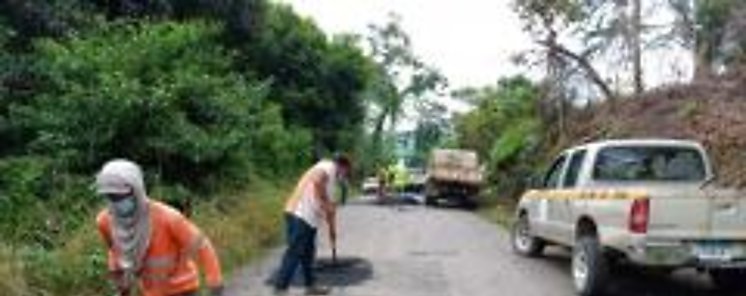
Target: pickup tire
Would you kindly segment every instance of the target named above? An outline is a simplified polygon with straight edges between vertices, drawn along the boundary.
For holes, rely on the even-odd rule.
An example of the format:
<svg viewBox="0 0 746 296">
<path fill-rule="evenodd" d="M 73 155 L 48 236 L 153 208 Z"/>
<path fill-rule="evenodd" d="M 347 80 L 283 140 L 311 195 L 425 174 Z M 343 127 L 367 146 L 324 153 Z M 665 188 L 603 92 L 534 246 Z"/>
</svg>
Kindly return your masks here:
<svg viewBox="0 0 746 296">
<path fill-rule="evenodd" d="M 514 252 L 526 257 L 537 257 L 541 255 L 546 246 L 546 242 L 540 238 L 533 236 L 531 232 L 530 222 L 527 214 L 523 213 L 513 225 L 511 233 L 511 240 Z"/>
<path fill-rule="evenodd" d="M 716 269 L 709 272 L 712 281 L 717 288 L 726 292 L 743 292 L 744 288 L 746 288 L 746 283 L 744 283 L 744 278 L 746 278 L 746 270 L 736 269 Z"/>
<path fill-rule="evenodd" d="M 571 269 L 574 285 L 579 296 L 592 296 L 601 295 L 605 286 L 609 278 L 609 265 L 598 239 L 593 235 L 586 235 L 579 237 L 573 249 Z"/>
</svg>

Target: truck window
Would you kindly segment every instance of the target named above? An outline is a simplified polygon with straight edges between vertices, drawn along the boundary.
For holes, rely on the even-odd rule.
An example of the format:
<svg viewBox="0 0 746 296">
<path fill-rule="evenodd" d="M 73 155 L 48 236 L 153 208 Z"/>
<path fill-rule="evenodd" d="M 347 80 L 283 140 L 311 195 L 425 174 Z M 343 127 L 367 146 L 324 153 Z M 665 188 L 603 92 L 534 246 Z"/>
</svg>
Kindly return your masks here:
<svg viewBox="0 0 746 296">
<path fill-rule="evenodd" d="M 700 181 L 705 179 L 706 173 L 704 161 L 699 151 L 693 148 L 679 147 L 611 147 L 600 150 L 594 168 L 593 177 L 598 180 L 621 181 Z"/>
<path fill-rule="evenodd" d="M 559 184 L 560 177 L 563 169 L 566 157 L 564 155 L 555 160 L 545 178 L 544 183 L 544 188 L 558 188 Z"/>
<path fill-rule="evenodd" d="M 586 154 L 586 150 L 581 150 L 573 153 L 572 157 L 570 159 L 569 165 L 567 170 L 563 184 L 563 188 L 568 188 L 573 187 L 576 185 L 580 170 Z"/>
</svg>

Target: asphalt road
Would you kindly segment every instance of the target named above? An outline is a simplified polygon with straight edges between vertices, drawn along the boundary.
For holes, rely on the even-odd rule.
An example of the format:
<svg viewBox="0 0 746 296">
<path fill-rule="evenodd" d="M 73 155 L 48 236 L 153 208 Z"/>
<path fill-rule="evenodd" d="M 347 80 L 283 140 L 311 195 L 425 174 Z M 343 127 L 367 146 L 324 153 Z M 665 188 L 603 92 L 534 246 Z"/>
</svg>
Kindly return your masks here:
<svg viewBox="0 0 746 296">
<path fill-rule="evenodd" d="M 469 212 L 459 210 L 426 208 L 422 206 L 387 205 L 383 206 L 360 202 L 342 208 L 340 212 L 340 224 L 337 265 L 330 265 L 331 252 L 325 240 L 321 240 L 318 253 L 318 269 L 319 283 L 333 287 L 333 295 L 366 296 L 491 296 L 500 295 L 523 296 L 574 296 L 570 277 L 568 251 L 551 247 L 545 257 L 536 259 L 522 258 L 512 253 L 509 242 L 509 234 L 503 229 Z M 721 295 L 710 288 L 709 279 L 692 271 L 679 272 L 671 276 L 651 275 L 635 270 L 628 270 L 616 275 L 609 287 L 610 296 L 632 295 L 637 296 L 690 296 Z M 268 254 L 266 259 L 235 274 L 227 287 L 227 295 L 271 295 L 270 282 L 282 250 L 278 249 Z M 290 295 L 302 295 L 300 279 Z"/>
</svg>

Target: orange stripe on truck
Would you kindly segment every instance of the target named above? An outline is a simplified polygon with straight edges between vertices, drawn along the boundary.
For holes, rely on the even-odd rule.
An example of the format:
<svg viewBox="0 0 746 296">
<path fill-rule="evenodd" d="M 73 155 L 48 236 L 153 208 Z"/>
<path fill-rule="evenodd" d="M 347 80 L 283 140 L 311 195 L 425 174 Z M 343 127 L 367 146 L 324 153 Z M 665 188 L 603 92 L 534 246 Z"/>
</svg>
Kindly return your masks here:
<svg viewBox="0 0 746 296">
<path fill-rule="evenodd" d="M 530 190 L 524 194 L 523 198 L 532 199 L 549 199 L 572 200 L 630 200 L 643 199 L 648 197 L 648 193 L 637 190 L 567 190 L 561 189 L 559 190 Z"/>
</svg>

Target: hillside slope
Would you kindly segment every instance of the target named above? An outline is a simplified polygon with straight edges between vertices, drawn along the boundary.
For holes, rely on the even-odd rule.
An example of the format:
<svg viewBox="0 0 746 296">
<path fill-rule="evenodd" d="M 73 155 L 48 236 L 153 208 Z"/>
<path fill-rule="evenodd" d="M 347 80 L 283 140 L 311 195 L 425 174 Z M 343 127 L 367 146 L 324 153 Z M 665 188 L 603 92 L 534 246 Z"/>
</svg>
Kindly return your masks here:
<svg viewBox="0 0 746 296">
<path fill-rule="evenodd" d="M 576 144 L 592 140 L 601 139 L 635 137 L 665 137 L 698 140 L 709 149 L 718 173 L 718 183 L 726 185 L 742 187 L 746 186 L 746 70 L 686 85 L 676 85 L 653 90 L 637 98 L 630 98 L 589 108 L 574 115 L 568 137 L 570 143 L 559 143 L 554 147 Z"/>
</svg>

